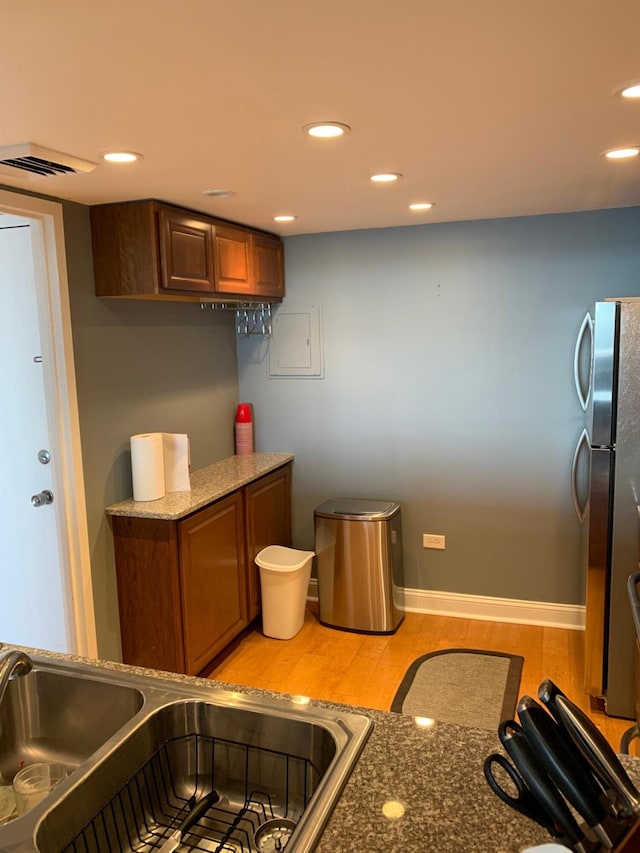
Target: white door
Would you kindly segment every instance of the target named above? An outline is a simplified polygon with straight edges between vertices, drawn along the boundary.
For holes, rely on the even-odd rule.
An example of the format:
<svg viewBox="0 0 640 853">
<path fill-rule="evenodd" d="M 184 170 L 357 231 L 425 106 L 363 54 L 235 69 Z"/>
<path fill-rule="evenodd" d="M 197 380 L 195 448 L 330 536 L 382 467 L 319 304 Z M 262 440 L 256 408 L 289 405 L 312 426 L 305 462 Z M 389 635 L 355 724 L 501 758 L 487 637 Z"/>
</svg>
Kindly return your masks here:
<svg viewBox="0 0 640 853">
<path fill-rule="evenodd" d="M 0 421 L 0 540 L 3 544 L 0 604 L 0 639 L 7 642 L 61 651 L 69 651 L 62 572 L 56 520 L 56 506 L 45 502 L 54 493 L 53 472 L 58 462 L 49 441 L 43 374 L 43 354 L 40 335 L 29 219 L 0 214 L 0 315 L 2 319 L 2 333 L 0 337 L 0 375 L 2 379 L 2 417 Z"/>
<path fill-rule="evenodd" d="M 0 230 L 0 474 L 0 641 L 72 652 L 89 657 L 97 657 L 97 644 L 72 339 L 63 214 L 60 203 L 0 189 L 0 225 L 19 227 Z M 34 507 L 32 497 L 48 491 L 53 495 L 53 502 Z M 37 459 L 41 450 L 51 454 L 47 465 Z"/>
</svg>

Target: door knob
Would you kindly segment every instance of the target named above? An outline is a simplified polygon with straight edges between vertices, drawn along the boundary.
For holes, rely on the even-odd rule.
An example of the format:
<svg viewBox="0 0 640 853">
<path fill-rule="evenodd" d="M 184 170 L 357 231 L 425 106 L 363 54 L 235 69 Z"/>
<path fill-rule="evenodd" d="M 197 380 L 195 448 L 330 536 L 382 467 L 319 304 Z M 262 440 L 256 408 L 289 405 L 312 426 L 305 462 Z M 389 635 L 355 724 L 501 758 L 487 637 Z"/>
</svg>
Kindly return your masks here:
<svg viewBox="0 0 640 853">
<path fill-rule="evenodd" d="M 42 506 L 46 504 L 51 504 L 54 499 L 53 493 L 49 490 L 44 490 L 37 494 L 31 496 L 31 502 L 34 507 L 38 507 Z"/>
</svg>

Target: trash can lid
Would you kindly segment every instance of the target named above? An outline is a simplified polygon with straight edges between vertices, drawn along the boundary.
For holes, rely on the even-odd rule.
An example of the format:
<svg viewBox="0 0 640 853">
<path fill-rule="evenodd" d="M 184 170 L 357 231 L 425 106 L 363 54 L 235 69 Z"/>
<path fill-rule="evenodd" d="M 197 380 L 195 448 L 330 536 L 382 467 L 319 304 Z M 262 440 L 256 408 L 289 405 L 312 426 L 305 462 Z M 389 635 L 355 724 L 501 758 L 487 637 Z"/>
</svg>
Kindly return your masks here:
<svg viewBox="0 0 640 853">
<path fill-rule="evenodd" d="M 340 516 L 350 516 L 355 518 L 382 519 L 391 518 L 400 508 L 399 504 L 394 502 L 366 499 L 348 499 L 340 498 L 327 501 L 316 508 L 315 514 L 325 517 Z"/>
<path fill-rule="evenodd" d="M 315 555 L 315 551 L 304 551 L 277 545 L 271 545 L 261 550 L 255 558 L 255 562 L 260 567 L 276 571 L 289 572 L 297 570 L 301 568 Z"/>
</svg>

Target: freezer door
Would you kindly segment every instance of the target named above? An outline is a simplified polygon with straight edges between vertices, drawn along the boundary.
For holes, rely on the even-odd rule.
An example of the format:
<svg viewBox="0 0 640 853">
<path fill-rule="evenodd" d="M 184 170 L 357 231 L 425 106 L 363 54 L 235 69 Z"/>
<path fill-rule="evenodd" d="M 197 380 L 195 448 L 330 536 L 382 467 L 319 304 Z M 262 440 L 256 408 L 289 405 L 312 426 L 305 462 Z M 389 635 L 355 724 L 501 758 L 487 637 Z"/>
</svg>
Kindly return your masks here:
<svg viewBox="0 0 640 853">
<path fill-rule="evenodd" d="M 591 448 L 591 459 L 588 556 L 586 598 L 585 647 L 585 692 L 595 697 L 603 697 L 606 687 L 608 650 L 605 643 L 609 630 L 609 600 L 612 517 L 611 513 L 614 457 L 614 452 L 609 449 Z"/>
<path fill-rule="evenodd" d="M 592 383 L 591 392 L 591 445 L 597 447 L 613 446 L 615 440 L 615 415 L 617 376 L 617 347 L 619 320 L 619 305 L 615 302 L 598 302 L 595 306 L 593 337 L 593 358 L 591 376 Z"/>
</svg>

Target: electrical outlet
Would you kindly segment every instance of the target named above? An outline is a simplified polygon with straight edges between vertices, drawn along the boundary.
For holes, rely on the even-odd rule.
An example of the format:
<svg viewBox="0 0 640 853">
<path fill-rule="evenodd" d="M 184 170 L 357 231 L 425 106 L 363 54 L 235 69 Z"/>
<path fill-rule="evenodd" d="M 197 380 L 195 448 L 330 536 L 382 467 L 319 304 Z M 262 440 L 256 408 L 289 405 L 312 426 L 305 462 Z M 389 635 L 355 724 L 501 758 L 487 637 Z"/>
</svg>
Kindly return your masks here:
<svg viewBox="0 0 640 853">
<path fill-rule="evenodd" d="M 423 548 L 426 548 L 444 550 L 445 548 L 445 535 L 427 534 L 423 534 Z"/>
</svg>

